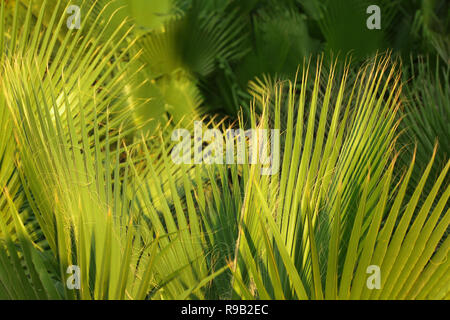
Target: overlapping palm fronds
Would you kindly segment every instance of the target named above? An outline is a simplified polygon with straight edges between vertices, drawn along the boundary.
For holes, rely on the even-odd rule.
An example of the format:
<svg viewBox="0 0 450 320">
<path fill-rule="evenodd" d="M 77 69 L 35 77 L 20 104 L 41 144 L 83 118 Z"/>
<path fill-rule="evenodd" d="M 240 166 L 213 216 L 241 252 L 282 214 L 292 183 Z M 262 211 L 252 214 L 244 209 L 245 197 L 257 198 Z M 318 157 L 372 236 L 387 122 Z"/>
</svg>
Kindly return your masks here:
<svg viewBox="0 0 450 320">
<path fill-rule="evenodd" d="M 276 99 L 275 119 L 280 116 L 280 109 L 286 107 L 293 111 L 298 103 L 297 115 L 289 114 L 281 176 L 269 179 L 259 176 L 257 168 L 250 168 L 242 212 L 237 254 L 233 265 L 236 297 L 271 299 L 394 299 L 417 298 L 444 299 L 448 294 L 447 261 L 448 239 L 438 246 L 449 225 L 448 201 L 450 189 L 445 179 L 450 165 L 448 161 L 431 183 L 432 189 L 424 193 L 424 186 L 434 165 L 436 149 L 423 175 L 416 182 L 411 180 L 415 156 L 398 184 L 394 183 L 393 174 L 398 156 L 394 149 L 396 126 L 395 116 L 399 102 L 398 75 L 386 65 L 386 61 L 380 61 L 362 71 L 354 89 L 354 95 L 347 101 L 343 98 L 346 76 L 334 88 L 333 71 L 329 76 L 326 97 L 318 104 L 317 75 L 314 93 L 308 100 L 303 80 L 299 98 L 291 87 L 287 104 L 282 104 L 280 95 Z M 379 266 L 381 273 L 381 288 L 372 291 L 367 285 L 367 271 L 370 266 Z M 336 100 L 329 100 L 331 90 L 340 90 Z M 327 125 L 326 114 L 333 112 L 331 124 Z M 407 189 L 412 188 L 413 194 L 408 200 L 405 196 Z M 315 112 L 321 113 L 320 121 L 316 123 Z M 310 105 L 309 114 L 305 119 L 306 105 Z M 421 197 L 425 201 L 419 206 Z"/>
<path fill-rule="evenodd" d="M 162 1 L 159 7 L 150 3 L 152 13 L 162 10 L 169 15 L 143 23 L 139 15 L 127 20 L 143 1 L 134 1 L 120 14 L 120 2 L 80 2 L 86 23 L 77 31 L 66 28 L 66 1 L 1 1 L 0 9 L 0 299 L 433 299 L 449 299 L 450 287 L 447 231 L 450 223 L 448 171 L 450 164 L 446 150 L 447 73 L 432 75 L 422 63 L 413 87 L 403 88 L 400 65 L 388 55 L 376 56 L 357 69 L 322 56 L 289 69 L 296 61 L 286 48 L 286 60 L 279 59 L 294 79 L 289 83 L 276 68 L 248 77 L 240 75 L 232 61 L 246 58 L 243 17 L 259 12 L 255 30 L 267 30 L 267 39 L 276 38 L 276 28 L 300 24 L 292 33 L 313 42 L 303 17 L 294 11 L 298 1 L 285 1 L 281 12 L 288 15 L 282 26 L 256 2 L 228 3 L 201 1 Z M 279 170 L 270 175 L 261 175 L 262 164 L 177 164 L 172 161 L 172 130 L 180 126 L 192 131 L 191 120 L 199 120 L 199 106 L 212 101 L 205 82 L 215 77 L 228 83 L 218 95 L 232 93 L 227 102 L 232 109 L 251 95 L 254 100 L 236 122 L 239 129 L 280 129 L 280 146 L 269 152 L 280 154 Z M 222 117 L 204 117 L 210 127 L 226 130 L 229 126 Z M 75 267 L 79 268 L 79 289 L 66 285 Z M 370 287 L 368 270 L 379 270 L 379 287 Z M 266 47 L 258 57 L 270 55 L 272 48 Z M 298 55 L 310 54 L 314 49 L 303 51 L 296 46 Z M 281 50 L 290 37 L 284 37 L 278 44 Z"/>
</svg>

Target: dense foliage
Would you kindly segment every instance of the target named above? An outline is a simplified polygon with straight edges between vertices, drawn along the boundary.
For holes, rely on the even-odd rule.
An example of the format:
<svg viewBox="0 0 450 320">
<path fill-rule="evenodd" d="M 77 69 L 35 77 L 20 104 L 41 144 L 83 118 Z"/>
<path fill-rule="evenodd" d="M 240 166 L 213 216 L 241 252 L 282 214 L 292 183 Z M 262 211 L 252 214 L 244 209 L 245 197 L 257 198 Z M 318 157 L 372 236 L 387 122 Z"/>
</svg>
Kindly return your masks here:
<svg viewBox="0 0 450 320">
<path fill-rule="evenodd" d="M 449 221 L 450 71 L 449 6 L 446 0 L 244 0 L 96 0 L 0 0 L 0 299 L 450 299 Z M 228 128 L 280 130 L 280 165 L 277 174 L 261 175 L 261 164 L 176 164 L 170 156 L 175 145 L 171 133 L 180 127 L 194 133 L 194 120 L 225 132 Z M 382 8 L 382 29 L 372 30 L 366 28 L 367 6 L 375 4 Z M 366 285 L 369 266 L 379 266 L 382 286 L 374 290 Z M 81 7 L 80 27 L 71 29 L 67 23 L 71 4 Z M 79 267 L 80 287 L 74 289 L 67 285 L 74 266 Z"/>
</svg>

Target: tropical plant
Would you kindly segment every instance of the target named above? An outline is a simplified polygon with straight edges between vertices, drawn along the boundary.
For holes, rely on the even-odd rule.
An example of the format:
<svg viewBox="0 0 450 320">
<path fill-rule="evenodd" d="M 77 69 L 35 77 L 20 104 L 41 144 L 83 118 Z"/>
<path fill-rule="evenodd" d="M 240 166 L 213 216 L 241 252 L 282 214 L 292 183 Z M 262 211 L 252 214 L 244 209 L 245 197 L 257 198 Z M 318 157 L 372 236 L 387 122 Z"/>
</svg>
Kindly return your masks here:
<svg viewBox="0 0 450 320">
<path fill-rule="evenodd" d="M 0 299 L 450 299 L 449 224 L 449 166 L 445 112 L 448 102 L 448 74 L 438 64 L 435 77 L 423 63 L 413 84 L 402 81 L 402 65 L 388 54 L 376 55 L 357 68 L 347 60 L 331 59 L 326 52 L 317 59 L 303 59 L 320 46 L 308 33 L 312 28 L 296 10 L 299 2 L 311 10 L 314 1 L 285 1 L 273 13 L 267 10 L 268 1 L 225 2 L 221 1 L 114 1 L 77 2 L 82 8 L 84 22 L 79 30 L 66 28 L 68 1 L 0 1 Z M 178 164 L 171 160 L 176 145 L 171 132 L 178 127 L 193 132 L 192 120 L 204 120 L 210 129 L 278 129 L 281 133 L 280 144 L 270 150 L 273 162 L 279 150 L 279 171 L 263 176 L 261 164 Z M 228 109 L 240 115 L 230 121 L 201 107 L 226 95 L 227 101 L 212 110 Z M 372 290 L 367 284 L 367 271 L 377 266 L 381 274 L 379 290 Z M 258 50 L 248 52 L 246 15 L 256 19 L 249 34 Z M 310 47 L 286 46 L 291 35 L 302 38 Z M 69 285 L 73 269 L 79 267 L 79 291 Z M 275 54 L 274 64 L 252 71 L 252 61 L 262 63 Z M 436 43 L 441 58 L 445 57 L 445 41 L 441 38 Z M 149 11 L 150 20 L 143 15 L 142 7 Z M 314 19 L 323 19 L 321 8 Z M 288 30 L 283 38 L 276 30 Z M 279 50 L 263 44 L 268 41 Z"/>
<path fill-rule="evenodd" d="M 46 8 L 44 3 L 36 24 L 31 28 L 31 6 L 25 14 L 26 24 L 20 30 L 15 25 L 3 34 L 2 66 L 5 76 L 2 80 L 2 120 L 5 125 L 2 146 L 5 162 L 2 166 L 1 265 L 1 298 L 50 298 L 140 299 L 156 296 L 159 289 L 165 288 L 164 298 L 187 297 L 201 287 L 201 282 L 209 277 L 201 259 L 205 255 L 198 244 L 187 245 L 181 242 L 180 232 L 187 229 L 181 224 L 171 224 L 165 232 L 161 228 L 147 226 L 142 213 L 154 207 L 148 194 L 139 198 L 136 189 L 145 188 L 145 183 L 137 184 L 145 170 L 136 171 L 138 160 L 127 160 L 130 152 L 122 143 L 131 129 L 123 128 L 134 104 L 123 105 L 128 97 L 122 91 L 124 69 L 117 67 L 133 43 L 120 50 L 122 43 L 105 43 L 100 45 L 88 37 L 83 39 L 75 32 L 67 32 L 63 42 L 57 45 L 56 39 L 50 40 L 51 33 L 62 28 L 65 20 L 57 20 L 58 7 L 54 11 L 51 24 L 44 27 L 41 23 Z M 73 264 L 79 265 L 84 275 L 79 295 L 69 290 L 65 284 L 66 269 Z M 14 11 L 13 20 L 18 21 L 22 15 L 18 3 Z M 169 264 L 170 268 L 161 268 L 159 273 L 152 266 L 159 259 L 160 265 Z M 154 161 L 149 158 L 145 165 L 148 171 Z M 87 34 L 99 26 L 93 24 Z M 159 152 L 154 149 L 152 156 L 157 157 Z M 3 4 L 1 14 L 5 15 L 6 10 Z M 179 285 L 174 284 L 173 278 L 178 279 Z M 23 205 L 24 196 L 28 202 Z M 18 179 L 21 185 L 19 194 Z"/>
<path fill-rule="evenodd" d="M 434 154 L 420 180 L 412 186 L 414 193 L 407 201 L 405 195 L 415 163 L 414 158 L 399 183 L 393 183 L 392 177 L 398 155 L 395 151 L 396 127 L 395 115 L 398 106 L 400 93 L 396 73 L 382 60 L 362 70 L 349 99 L 343 99 L 346 79 L 346 75 L 335 84 L 333 70 L 329 75 L 326 94 L 321 102 L 318 96 L 319 71 L 316 76 L 313 94 L 308 99 L 306 85 L 302 85 L 298 99 L 292 84 L 285 105 L 279 95 L 275 97 L 275 124 L 283 107 L 290 109 L 285 142 L 281 174 L 270 179 L 259 176 L 257 168 L 250 168 L 242 212 L 237 252 L 233 265 L 234 287 L 238 297 L 252 298 L 291 299 L 390 299 L 421 298 L 442 299 L 448 296 L 447 262 L 448 238 L 437 251 L 438 245 L 449 225 L 448 197 L 450 191 L 447 180 L 442 196 L 438 192 L 450 167 L 448 161 L 421 206 L 417 205 L 434 162 Z M 366 271 L 369 266 L 379 266 L 383 275 L 381 290 L 370 290 L 366 284 Z M 336 100 L 330 99 L 332 90 L 340 90 Z M 327 123 L 328 112 L 333 114 L 331 123 Z M 309 100 L 309 115 L 304 117 Z M 316 112 L 320 113 L 320 121 L 316 122 Z M 432 278 L 440 278 L 442 282 L 433 282 Z M 305 71 L 301 79 L 308 79 Z"/>
</svg>

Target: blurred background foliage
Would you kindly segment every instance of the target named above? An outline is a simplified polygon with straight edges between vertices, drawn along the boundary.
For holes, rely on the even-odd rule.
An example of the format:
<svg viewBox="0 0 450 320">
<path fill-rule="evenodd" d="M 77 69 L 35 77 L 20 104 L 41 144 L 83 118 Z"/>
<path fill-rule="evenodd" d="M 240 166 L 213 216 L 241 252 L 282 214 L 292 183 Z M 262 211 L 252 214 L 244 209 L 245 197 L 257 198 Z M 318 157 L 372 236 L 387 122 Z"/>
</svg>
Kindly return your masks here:
<svg viewBox="0 0 450 320">
<path fill-rule="evenodd" d="M 141 51 L 141 62 L 145 65 L 142 80 L 148 80 L 145 87 L 135 93 L 137 99 L 149 100 L 138 114 L 137 121 L 155 118 L 166 122 L 169 116 L 178 121 L 184 118 L 209 112 L 225 114 L 235 119 L 241 107 L 248 116 L 250 98 L 249 83 L 258 79 L 262 86 L 288 79 L 293 80 L 297 69 L 304 59 L 324 52 L 329 63 L 338 57 L 343 61 L 350 55 L 354 64 L 358 65 L 376 53 L 392 50 L 406 61 L 419 55 L 439 55 L 446 65 L 449 60 L 449 3 L 445 0 L 160 0 L 156 1 L 140 0 L 97 0 L 94 10 L 106 13 L 101 17 L 110 17 L 110 24 L 102 36 L 108 40 L 124 21 L 137 25 L 133 32 L 139 37 L 135 50 Z M 366 21 L 370 15 L 366 11 L 370 5 L 378 5 L 381 9 L 381 30 L 369 30 L 366 26 Z M 70 3 L 82 5 L 82 0 L 75 0 Z M 95 15 L 89 15 L 89 19 L 94 19 Z M 21 0 L 26 4 L 30 0 Z M 437 60 L 431 59 L 433 65 Z"/>
</svg>

